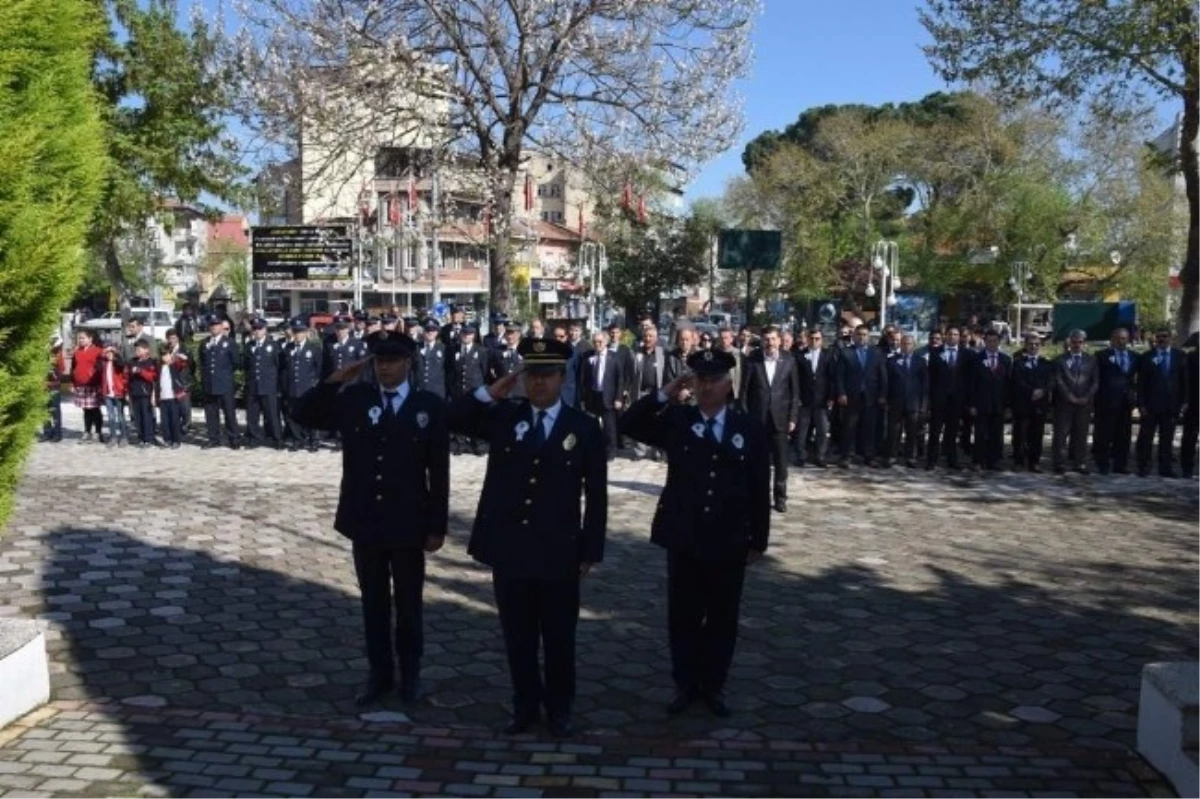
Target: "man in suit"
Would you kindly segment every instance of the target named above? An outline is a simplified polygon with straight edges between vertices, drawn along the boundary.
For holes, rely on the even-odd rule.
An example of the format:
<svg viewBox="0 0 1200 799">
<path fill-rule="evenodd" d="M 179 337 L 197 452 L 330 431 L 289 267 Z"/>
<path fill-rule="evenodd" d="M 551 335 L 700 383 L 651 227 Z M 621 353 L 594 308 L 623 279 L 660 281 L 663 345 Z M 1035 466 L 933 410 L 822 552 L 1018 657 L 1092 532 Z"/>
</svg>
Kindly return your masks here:
<svg viewBox="0 0 1200 799">
<path fill-rule="evenodd" d="M 282 447 L 282 437 L 279 401 L 282 348 L 268 336 L 266 319 L 256 318 L 251 321 L 252 334 L 243 351 L 244 390 L 246 407 L 248 447 L 253 448 L 264 444 L 264 438 L 261 422 L 265 418 L 266 435 L 272 447 L 277 448 Z"/>
<path fill-rule="evenodd" d="M 581 361 L 579 386 L 582 391 L 584 409 L 601 422 L 606 443 L 608 461 L 614 459 L 619 443 L 618 434 L 618 416 L 624 405 L 623 392 L 628 380 L 624 372 L 624 365 L 618 355 L 609 348 L 608 337 L 603 331 L 597 331 L 592 337 L 592 352 Z"/>
<path fill-rule="evenodd" d="M 1197 414 L 1200 409 L 1200 358 L 1196 343 L 1196 336 L 1194 332 L 1187 343 L 1190 347 L 1186 352 L 1185 362 L 1186 384 L 1185 397 L 1181 412 L 1183 419 L 1180 460 L 1183 477 L 1190 479 L 1194 477 L 1197 452 L 1197 445 L 1200 440 L 1200 419 Z"/>
<path fill-rule="evenodd" d="M 636 440 L 666 451 L 669 463 L 666 483 L 652 523 L 651 541 L 667 550 L 667 604 L 669 639 L 675 693 L 666 710 L 673 716 L 679 713 L 700 697 L 718 718 L 731 715 L 723 692 L 736 645 L 740 602 L 747 566 L 757 561 L 767 549 L 770 520 L 770 466 L 766 433 L 759 421 L 729 402 L 733 356 L 719 349 L 693 353 L 687 364 L 690 371 L 658 391 L 641 397 L 622 418 L 622 432 Z M 681 395 L 686 386 L 695 395 L 696 405 L 682 404 Z"/>
<path fill-rule="evenodd" d="M 415 381 L 417 387 L 445 399 L 447 394 L 446 389 L 447 354 L 446 347 L 439 339 L 439 327 L 435 321 L 431 319 L 424 324 L 423 341 L 417 354 Z"/>
<path fill-rule="evenodd" d="M 1070 443 L 1069 454 L 1073 468 L 1084 474 L 1089 473 L 1086 461 L 1086 446 L 1093 401 L 1098 388 L 1098 372 L 1094 358 L 1083 350 L 1087 335 L 1081 330 L 1073 330 L 1068 337 L 1068 350 L 1055 363 L 1054 384 L 1055 390 L 1052 447 L 1052 459 L 1055 472 L 1061 474 L 1066 471 L 1067 441 Z"/>
<path fill-rule="evenodd" d="M 686 372 L 687 359 L 698 348 L 698 335 L 696 330 L 688 324 L 682 324 L 678 329 L 676 335 L 676 347 L 669 352 L 668 368 L 666 377 L 668 381 L 673 380 Z"/>
<path fill-rule="evenodd" d="M 959 428 L 966 409 L 966 377 L 971 359 L 961 346 L 960 330 L 952 327 L 945 332 L 943 347 L 931 349 L 929 361 L 929 392 L 930 420 L 928 441 L 926 449 L 926 469 L 933 470 L 944 451 L 949 469 L 959 469 Z"/>
<path fill-rule="evenodd" d="M 499 350 L 504 348 L 506 330 L 510 320 L 508 316 L 503 314 L 495 314 L 491 315 L 492 329 L 484 336 L 482 344 L 486 349 L 493 350 Z"/>
<path fill-rule="evenodd" d="M 483 346 L 477 343 L 478 332 L 474 324 L 468 323 L 463 325 L 457 336 L 458 346 L 451 356 L 448 378 L 448 392 L 450 399 L 456 400 L 471 394 L 479 387 L 486 384 L 490 362 L 490 354 Z M 468 447 L 476 454 L 481 454 L 482 443 L 456 434 L 452 438 L 451 446 L 453 454 L 459 454 L 464 447 Z"/>
<path fill-rule="evenodd" d="M 205 396 L 204 407 L 208 441 L 202 446 L 207 449 L 221 446 L 221 415 L 224 415 L 224 428 L 229 446 L 233 449 L 239 448 L 239 436 L 237 427 L 234 376 L 238 360 L 236 346 L 223 331 L 224 320 L 214 315 L 209 318 L 210 337 L 200 346 L 201 387 Z"/>
<path fill-rule="evenodd" d="M 730 374 L 733 396 L 734 400 L 740 399 L 740 393 L 745 356 L 736 344 L 734 332 L 730 326 L 722 326 L 719 330 L 715 348 L 728 353 L 734 357 L 735 365 Z"/>
<path fill-rule="evenodd" d="M 763 329 L 761 336 L 763 347 L 745 360 L 740 400 L 744 409 L 764 427 L 770 447 L 774 482 L 773 496 L 775 510 L 781 513 L 786 512 L 787 488 L 787 472 L 789 457 L 789 437 L 796 427 L 800 403 L 799 376 L 792 355 L 781 350 L 781 336 L 778 327 L 768 326 Z"/>
<path fill-rule="evenodd" d="M 1185 369 L 1185 355 L 1182 350 L 1172 347 L 1172 333 L 1167 329 L 1159 329 L 1154 336 L 1154 348 L 1143 355 L 1140 360 L 1137 383 L 1137 402 L 1139 410 L 1139 431 L 1137 443 L 1138 476 L 1148 476 L 1152 449 L 1156 433 L 1158 437 L 1158 470 L 1161 477 L 1175 477 L 1172 462 L 1172 452 L 1175 427 L 1181 408 L 1186 402 Z"/>
<path fill-rule="evenodd" d="M 854 331 L 854 345 L 843 352 L 838 362 L 838 404 L 843 410 L 843 422 L 841 438 L 841 467 L 849 468 L 851 454 L 857 445 L 867 467 L 875 466 L 876 446 L 876 425 L 880 423 L 886 411 L 887 393 L 887 368 L 882 352 L 878 347 L 871 346 L 869 328 L 862 323 Z"/>
<path fill-rule="evenodd" d="M 631 397 L 635 399 L 657 392 L 666 384 L 665 376 L 667 369 L 668 356 L 658 339 L 658 329 L 651 323 L 644 323 L 640 328 L 641 340 L 633 351 L 633 373 L 630 381 Z M 662 454 L 659 450 L 647 447 L 640 443 L 635 443 L 633 448 L 638 458 L 648 456 L 656 461 L 661 459 Z"/>
<path fill-rule="evenodd" d="M 974 467 L 976 471 L 983 469 L 993 471 L 998 470 L 1003 459 L 1003 434 L 1006 409 L 1008 405 L 1012 370 L 1012 359 L 1007 354 L 999 351 L 1000 337 L 998 331 L 989 328 L 984 335 L 984 350 L 971 362 L 967 388 L 968 413 L 974 421 L 975 438 L 973 450 Z"/>
<path fill-rule="evenodd" d="M 819 468 L 826 468 L 826 453 L 829 431 L 829 415 L 837 389 L 837 359 L 831 350 L 823 348 L 823 334 L 820 328 L 811 328 L 807 334 L 808 347 L 800 352 L 796 360 L 798 374 L 800 403 L 797 426 L 797 466 L 805 466 L 809 431 L 813 430 L 814 444 L 814 465 Z"/>
<path fill-rule="evenodd" d="M 617 419 L 631 403 L 634 392 L 632 385 L 634 367 L 632 348 L 621 342 L 624 330 L 620 324 L 612 321 L 607 328 L 608 337 L 609 357 L 614 359 L 619 365 L 622 382 L 620 389 L 621 407 L 617 409 Z M 622 442 L 618 436 L 617 449 L 622 449 Z"/>
<path fill-rule="evenodd" d="M 1014 470 L 1028 469 L 1036 474 L 1041 472 L 1040 462 L 1042 453 L 1046 417 L 1050 409 L 1054 378 L 1054 365 L 1048 360 L 1040 356 L 1041 336 L 1034 332 L 1025 332 L 1023 351 L 1014 357 L 1011 384 L 1011 405 L 1013 422 L 1011 436 Z"/>
<path fill-rule="evenodd" d="M 387 695 L 395 687 L 395 660 L 399 662 L 400 698 L 411 705 L 419 698 L 423 644 L 422 597 L 427 555 L 441 549 L 448 526 L 450 466 L 447 415 L 441 398 L 411 387 L 408 377 L 416 347 L 404 333 L 380 331 L 366 337 L 371 356 L 343 368 L 299 397 L 292 410 L 294 423 L 303 428 L 337 432 L 343 442 L 342 457 L 343 476 L 334 528 L 352 541 L 353 561 L 360 591 L 369 674 L 365 688 L 356 701 L 363 706 Z M 395 638 L 392 631 L 392 604 L 395 608 Z"/>
<path fill-rule="evenodd" d="M 449 322 L 442 326 L 439 332 L 439 340 L 443 345 L 447 359 L 451 359 L 461 344 L 461 337 L 465 322 L 465 308 L 460 305 L 453 305 L 451 311 L 451 317 Z"/>
<path fill-rule="evenodd" d="M 494 589 L 514 692 L 513 719 L 504 732 L 514 734 L 525 732 L 537 719 L 541 705 L 545 705 L 550 733 L 559 738 L 571 734 L 571 708 L 575 690 L 575 635 L 580 605 L 580 581 L 603 558 L 607 513 L 607 468 L 603 434 L 593 418 L 561 403 L 560 394 L 570 346 L 557 340 L 524 339 L 519 343 L 523 367 L 451 405 L 451 424 L 453 431 L 489 441 L 487 470 L 467 552 L 492 569 Z M 519 377 L 524 384 L 526 399 L 509 399 Z M 544 654 L 544 678 L 538 667 L 539 644 Z"/>
<path fill-rule="evenodd" d="M 291 319 L 290 328 L 292 340 L 283 346 L 282 393 L 285 401 L 291 438 L 288 447 L 291 452 L 304 445 L 311 453 L 319 450 L 316 430 L 300 423 L 294 409 L 302 397 L 321 382 L 322 351 L 319 345 L 309 339 L 308 323 L 302 316 Z"/>
<path fill-rule="evenodd" d="M 1128 461 L 1132 432 L 1132 412 L 1136 404 L 1136 378 L 1138 370 L 1138 356 L 1128 349 L 1129 333 L 1125 328 L 1117 328 L 1110 336 L 1110 347 L 1097 354 L 1098 388 L 1095 399 L 1092 440 L 1093 455 L 1099 474 L 1106 475 L 1112 470 L 1119 474 L 1128 474 Z"/>
<path fill-rule="evenodd" d="M 901 337 L 899 348 L 893 357 L 888 360 L 888 401 L 887 405 L 888 433 L 886 441 L 885 464 L 889 466 L 901 453 L 901 436 L 903 433 L 903 457 L 908 468 L 915 468 L 916 446 L 920 416 L 927 411 L 927 364 L 925 360 L 915 355 L 915 338 L 909 333 Z"/>
</svg>

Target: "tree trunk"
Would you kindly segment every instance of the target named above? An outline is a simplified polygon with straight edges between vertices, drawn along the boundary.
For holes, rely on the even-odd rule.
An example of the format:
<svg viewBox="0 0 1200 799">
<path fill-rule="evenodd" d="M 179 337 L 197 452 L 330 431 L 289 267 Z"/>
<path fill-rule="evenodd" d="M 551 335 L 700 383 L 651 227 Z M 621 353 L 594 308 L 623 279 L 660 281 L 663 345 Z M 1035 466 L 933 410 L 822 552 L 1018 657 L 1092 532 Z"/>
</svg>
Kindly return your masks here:
<svg viewBox="0 0 1200 799">
<path fill-rule="evenodd" d="M 1185 259 L 1180 274 L 1182 293 L 1177 322 L 1179 341 L 1184 341 L 1193 333 L 1200 329 L 1200 245 L 1198 229 L 1200 225 L 1200 177 L 1197 153 L 1197 138 L 1200 127 L 1200 102 L 1196 88 L 1195 59 L 1189 64 L 1188 85 L 1184 95 L 1184 108 L 1179 146 L 1189 212 L 1189 226 Z"/>
<path fill-rule="evenodd" d="M 513 215 L 512 193 L 516 178 L 515 172 L 506 172 L 495 186 L 493 194 L 493 218 L 495 226 L 495 234 L 491 243 L 492 255 L 489 278 L 489 305 L 492 313 L 511 313 L 510 270 Z"/>
</svg>

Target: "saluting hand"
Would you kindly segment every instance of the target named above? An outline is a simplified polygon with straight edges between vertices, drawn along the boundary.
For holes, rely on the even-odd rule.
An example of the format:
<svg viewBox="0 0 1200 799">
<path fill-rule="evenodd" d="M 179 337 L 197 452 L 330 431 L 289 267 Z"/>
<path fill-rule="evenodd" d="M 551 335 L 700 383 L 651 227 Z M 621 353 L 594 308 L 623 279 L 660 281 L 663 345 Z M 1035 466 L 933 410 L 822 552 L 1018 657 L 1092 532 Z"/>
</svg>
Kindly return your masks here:
<svg viewBox="0 0 1200 799">
<path fill-rule="evenodd" d="M 678 376 L 663 387 L 663 391 L 668 398 L 668 402 L 684 402 L 690 395 L 690 389 L 694 381 L 694 377 L 691 373 Z"/>
<path fill-rule="evenodd" d="M 497 380 L 488 387 L 488 392 L 492 399 L 497 401 L 507 398 L 510 393 L 513 389 L 522 371 L 520 365 L 518 368 Z"/>
<path fill-rule="evenodd" d="M 373 356 L 368 356 L 360 360 L 354 362 L 335 371 L 327 378 L 326 382 L 331 383 L 344 383 L 357 376 L 373 358 Z"/>
</svg>

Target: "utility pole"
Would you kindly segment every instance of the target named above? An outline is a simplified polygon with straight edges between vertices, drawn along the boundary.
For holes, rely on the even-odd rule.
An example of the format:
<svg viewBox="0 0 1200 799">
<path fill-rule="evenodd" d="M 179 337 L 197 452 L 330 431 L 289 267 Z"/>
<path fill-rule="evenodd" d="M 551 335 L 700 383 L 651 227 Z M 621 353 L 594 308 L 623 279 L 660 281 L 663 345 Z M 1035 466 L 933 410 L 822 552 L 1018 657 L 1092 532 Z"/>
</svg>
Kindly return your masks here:
<svg viewBox="0 0 1200 799">
<path fill-rule="evenodd" d="M 431 310 L 441 302 L 440 279 L 439 275 L 441 259 L 439 237 L 440 213 L 440 190 L 439 165 L 435 155 L 432 174 L 431 218 L 432 222 L 430 266 L 431 270 Z"/>
</svg>

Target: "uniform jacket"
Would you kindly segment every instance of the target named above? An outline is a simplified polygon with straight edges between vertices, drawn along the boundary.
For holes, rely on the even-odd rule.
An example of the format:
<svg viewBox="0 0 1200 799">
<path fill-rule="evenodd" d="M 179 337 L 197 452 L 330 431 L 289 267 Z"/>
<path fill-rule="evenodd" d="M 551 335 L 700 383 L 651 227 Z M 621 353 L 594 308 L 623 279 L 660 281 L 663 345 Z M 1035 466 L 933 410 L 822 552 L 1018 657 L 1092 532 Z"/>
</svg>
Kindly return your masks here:
<svg viewBox="0 0 1200 799">
<path fill-rule="evenodd" d="M 446 535 L 449 507 L 449 441 L 445 406 L 439 397 L 412 388 L 395 419 L 383 413 L 383 395 L 375 382 L 337 384 L 322 382 L 301 396 L 291 416 L 303 427 L 339 432 L 342 443 L 343 471 L 334 528 L 341 534 L 363 545 L 382 549 L 422 547 L 428 537 Z"/>
<path fill-rule="evenodd" d="M 1046 414 L 1052 402 L 1055 366 L 1051 361 L 1040 356 L 1031 357 L 1020 351 L 1012 357 L 1012 376 L 1010 382 L 1010 405 L 1014 416 L 1030 416 L 1036 414 Z M 1043 390 L 1042 398 L 1035 401 L 1032 396 L 1035 389 Z"/>
<path fill-rule="evenodd" d="M 344 342 L 340 342 L 335 339 L 325 346 L 323 362 L 323 376 L 327 376 L 340 369 L 352 363 L 361 359 L 367 355 L 367 347 L 363 341 L 350 336 Z"/>
<path fill-rule="evenodd" d="M 800 404 L 799 374 L 794 360 L 790 353 L 781 350 L 778 354 L 773 381 L 768 381 L 764 350 L 759 350 L 744 361 L 741 390 L 739 394 L 742 407 L 761 424 L 778 432 L 787 432 L 788 425 L 797 421 Z"/>
<path fill-rule="evenodd" d="M 221 336 L 218 340 L 211 338 L 203 342 L 200 347 L 201 386 L 205 394 L 216 396 L 234 393 L 234 373 L 237 367 L 237 347 L 228 336 Z"/>
<path fill-rule="evenodd" d="M 696 406 L 660 403 L 656 394 L 649 394 L 638 401 L 621 417 L 621 433 L 642 443 L 666 451 L 668 460 L 667 480 L 653 519 L 651 541 L 665 548 L 705 560 L 744 562 L 747 550 L 765 551 L 768 543 L 770 515 L 770 458 L 764 428 L 756 419 L 732 405 L 727 406 L 722 440 L 716 444 L 703 436 L 703 417 Z"/>
<path fill-rule="evenodd" d="M 1137 405 L 1152 414 L 1177 415 L 1185 401 L 1186 394 L 1185 377 L 1186 367 L 1185 363 L 1186 355 L 1182 349 L 1170 348 L 1166 373 L 1163 367 L 1164 354 L 1156 349 L 1152 349 L 1143 354 L 1140 359 L 1137 386 Z"/>
<path fill-rule="evenodd" d="M 522 359 L 516 349 L 505 346 L 491 350 L 490 377 L 490 383 L 511 373 L 521 363 Z"/>
<path fill-rule="evenodd" d="M 905 356 L 898 352 L 888 359 L 888 408 L 909 413 L 919 412 L 927 408 L 928 388 L 928 365 L 926 360 L 914 353 L 907 356 L 907 369 L 903 365 Z"/>
<path fill-rule="evenodd" d="M 243 352 L 243 368 L 245 376 L 245 391 L 248 396 L 278 396 L 281 386 L 281 368 L 283 361 L 283 344 L 269 337 L 260 344 L 252 339 L 245 346 Z"/>
<path fill-rule="evenodd" d="M 128 382 L 128 394 L 130 398 L 154 398 L 157 389 L 158 365 L 155 359 L 149 357 L 133 361 L 127 366 Z"/>
<path fill-rule="evenodd" d="M 828 403 L 834 399 L 837 392 L 838 373 L 837 356 L 833 349 L 821 349 L 815 370 L 808 349 L 798 350 L 795 356 L 799 381 L 800 403 L 802 408 L 811 408 L 826 407 Z"/>
<path fill-rule="evenodd" d="M 451 354 L 448 380 L 449 395 L 454 398 L 468 395 L 480 386 L 485 385 L 490 360 L 488 351 L 477 342 L 469 346 L 461 345 Z"/>
<path fill-rule="evenodd" d="M 1072 353 L 1066 352 L 1055 361 L 1055 401 L 1066 405 L 1071 398 L 1084 400 L 1090 404 L 1098 389 L 1098 372 L 1095 358 L 1088 353 L 1079 353 L 1078 368 L 1072 368 Z"/>
<path fill-rule="evenodd" d="M 1136 387 L 1139 362 L 1139 355 L 1129 349 L 1124 350 L 1126 368 L 1122 371 L 1120 355 L 1115 348 L 1109 347 L 1098 353 L 1096 359 L 1098 374 L 1098 387 L 1095 400 L 1097 407 L 1113 410 L 1124 408 L 1128 409 L 1134 407 L 1136 400 Z"/>
<path fill-rule="evenodd" d="M 446 398 L 446 379 L 448 367 L 447 357 L 448 353 L 446 347 L 440 341 L 436 341 L 432 344 L 421 342 L 414 364 L 415 371 L 414 375 L 415 385 L 423 390 L 428 391 L 444 399 Z"/>
<path fill-rule="evenodd" d="M 600 562 L 603 558 L 607 517 L 607 467 L 605 442 L 598 422 L 583 412 L 563 404 L 549 437 L 539 449 L 533 439 L 534 410 L 527 400 L 507 400 L 488 404 L 466 395 L 450 405 L 451 430 L 489 442 L 487 471 L 467 552 L 478 561 L 492 567 L 497 573 L 510 577 L 555 580 L 577 579 L 579 564 Z"/>
<path fill-rule="evenodd" d="M 866 351 L 865 363 L 860 363 L 858 348 L 849 348 L 843 351 L 838 361 L 838 377 L 839 381 L 838 394 L 853 399 L 859 396 L 864 396 L 867 403 L 872 404 L 887 397 L 887 366 L 882 350 L 876 346 L 867 345 L 862 348 Z"/>
<path fill-rule="evenodd" d="M 445 348 L 447 355 L 449 355 L 461 348 L 461 338 L 462 324 L 448 323 L 441 327 L 438 340 Z"/>
<path fill-rule="evenodd" d="M 989 355 L 985 352 L 973 357 L 969 367 L 967 387 L 967 406 L 973 408 L 981 415 L 1002 414 L 1007 406 L 1010 392 L 1010 383 L 1013 366 L 1011 357 L 1002 352 L 996 352 L 993 361 L 993 366 L 989 368 Z"/>
<path fill-rule="evenodd" d="M 321 380 L 322 351 L 319 344 L 308 340 L 299 346 L 294 341 L 286 343 L 283 347 L 282 392 L 283 396 L 293 399 L 299 398 L 318 384 Z"/>
</svg>

